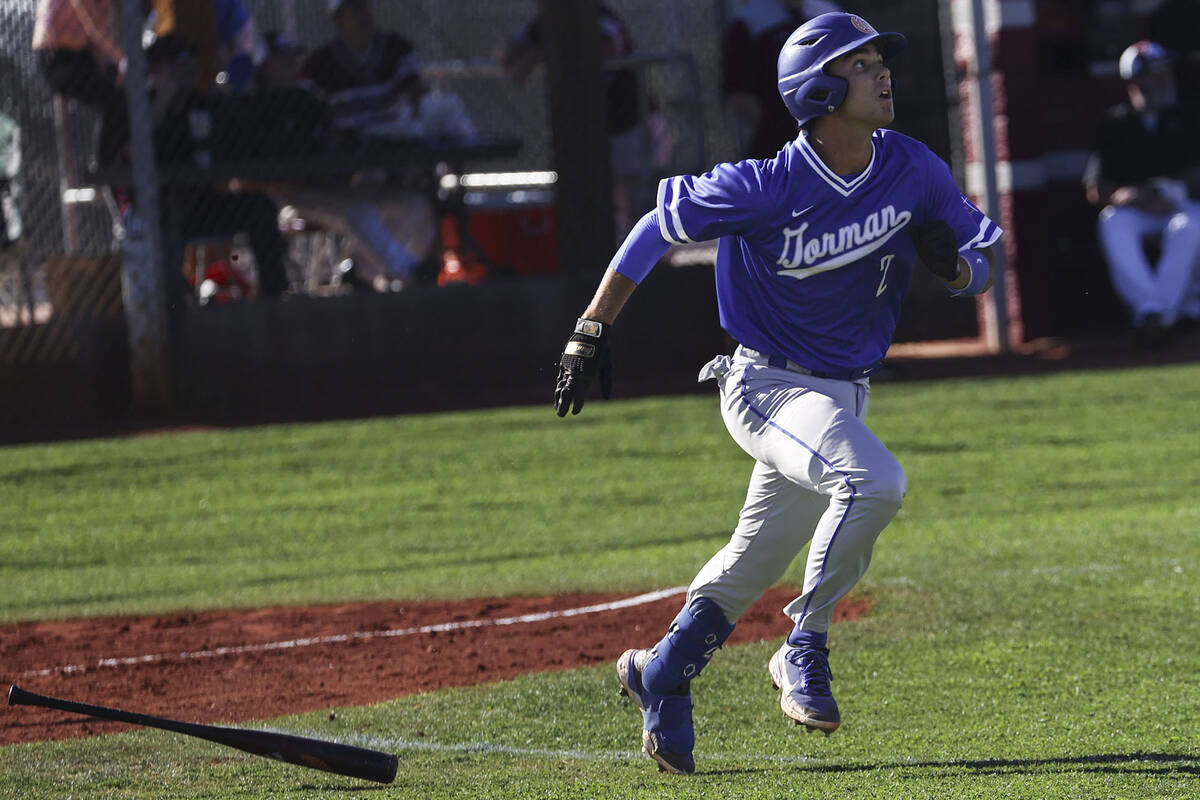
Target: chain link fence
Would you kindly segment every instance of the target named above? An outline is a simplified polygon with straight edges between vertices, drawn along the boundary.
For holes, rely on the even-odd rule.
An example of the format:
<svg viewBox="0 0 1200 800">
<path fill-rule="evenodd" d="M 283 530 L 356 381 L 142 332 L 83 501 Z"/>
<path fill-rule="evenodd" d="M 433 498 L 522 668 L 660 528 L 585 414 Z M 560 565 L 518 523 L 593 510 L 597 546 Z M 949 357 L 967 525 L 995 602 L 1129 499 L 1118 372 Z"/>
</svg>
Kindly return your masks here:
<svg viewBox="0 0 1200 800">
<path fill-rule="evenodd" d="M 500 255 L 500 272 L 513 271 L 516 254 L 504 250 L 502 226 L 544 227 L 549 219 L 551 148 L 541 70 L 519 84 L 496 65 L 499 50 L 538 11 L 533 0 L 426 0 L 371 3 L 375 26 L 410 41 L 427 96 L 443 100 L 442 122 L 469 136 L 519 143 L 455 161 L 426 161 L 396 175 L 396 160 L 368 159 L 360 171 L 339 152 L 337 163 L 322 162 L 334 146 L 324 137 L 350 133 L 328 127 L 327 107 L 289 90 L 296 75 L 273 76 L 269 67 L 282 60 L 295 69 L 337 33 L 327 0 L 254 0 L 232 5 L 217 0 L 209 17 L 218 29 L 216 54 L 191 30 L 184 3 L 171 20 L 170 3 L 149 3 L 145 32 L 159 169 L 166 170 L 162 206 L 169 228 L 162 257 L 177 263 L 188 293 L 200 302 L 221 302 L 261 293 L 334 291 L 367 281 L 376 289 L 446 278 L 442 254 L 447 239 L 470 238 L 443 219 L 447 190 L 469 205 L 481 256 Z M 121 242 L 131 197 L 124 107 L 104 113 L 82 58 L 49 60 L 54 48 L 33 49 L 38 0 L 13 0 L 0 6 L 0 152 L 7 225 L 0 283 L 0 326 L 45 323 L 60 314 L 111 313 L 112 303 L 89 300 L 119 285 Z M 612 2 L 632 33 L 635 52 L 617 63 L 637 75 L 642 119 L 653 117 L 661 153 L 640 179 L 648 185 L 658 173 L 703 169 L 731 145 L 718 103 L 719 2 Z M 241 165 L 281 157 L 309 159 L 309 168 L 271 170 L 208 170 L 222 163 Z M 207 100 L 171 105 L 161 98 L 196 73 Z M 506 179 L 459 182 L 428 170 L 439 162 L 443 171 L 501 174 Z M 394 120 L 394 140 L 420 135 L 420 120 Z M 251 23 L 234 31 L 229 8 L 241 4 Z M 83 5 L 119 15 L 119 2 L 92 1 Z M 544 242 L 533 242 L 534 260 L 544 256 Z M 69 0 L 45 0 L 45 6 L 70 6 Z M 348 257 L 358 274 L 342 274 Z M 80 86 L 62 86 L 77 75 Z"/>
<path fill-rule="evenodd" d="M 0 193 L 5 214 L 0 239 L 0 365 L 76 358 L 81 348 L 81 320 L 122 320 L 122 275 L 136 257 L 161 266 L 170 305 L 253 303 L 264 297 L 396 291 L 557 270 L 554 174 L 543 71 L 500 66 L 537 12 L 537 0 L 347 0 L 348 8 L 366 7 L 376 30 L 403 37 L 377 45 L 355 64 L 324 47 L 337 36 L 356 36 L 347 8 L 332 14 L 332 0 L 137 0 L 141 29 L 130 39 L 119 31 L 123 0 L 8 0 L 0 6 Z M 741 0 L 607 0 L 619 30 L 605 30 L 609 88 L 624 81 L 626 122 L 610 117 L 618 236 L 651 204 L 659 176 L 704 171 L 715 162 L 740 157 L 737 129 L 720 91 L 722 29 Z M 928 8 L 915 34 L 927 57 L 916 66 L 908 130 L 945 153 L 946 104 L 935 10 Z M 159 186 L 156 257 L 145 251 L 138 209 L 133 153 L 128 106 L 134 84 L 143 88 L 149 109 L 133 123 L 153 144 L 152 185 Z M 902 17 L 922 3 L 873 0 L 859 9 L 883 28 L 904 27 Z M 140 38 L 148 72 L 122 72 L 120 44 Z M 90 8 L 96 19 L 63 23 L 55 14 Z M 355 88 L 346 78 L 373 72 L 390 76 Z"/>
</svg>

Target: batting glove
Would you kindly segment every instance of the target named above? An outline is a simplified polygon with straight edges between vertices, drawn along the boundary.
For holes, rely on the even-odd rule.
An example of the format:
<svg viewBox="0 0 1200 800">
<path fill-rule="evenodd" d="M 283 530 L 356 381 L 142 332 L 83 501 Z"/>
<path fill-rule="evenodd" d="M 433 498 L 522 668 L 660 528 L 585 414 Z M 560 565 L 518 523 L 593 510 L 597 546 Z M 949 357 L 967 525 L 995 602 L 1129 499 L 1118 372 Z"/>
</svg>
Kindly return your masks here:
<svg viewBox="0 0 1200 800">
<path fill-rule="evenodd" d="M 565 417 L 569 408 L 572 414 L 578 414 L 584 405 L 586 395 L 593 379 L 598 378 L 602 395 L 606 400 L 611 396 L 612 374 L 611 356 L 607 341 L 608 326 L 598 321 L 581 318 L 576 323 L 574 332 L 567 343 L 559 363 L 554 401 L 558 417 Z"/>
<path fill-rule="evenodd" d="M 910 236 L 919 258 L 934 275 L 947 282 L 953 281 L 959 276 L 958 253 L 957 241 L 951 228 L 944 220 L 933 220 L 922 225 L 910 227 Z"/>
</svg>

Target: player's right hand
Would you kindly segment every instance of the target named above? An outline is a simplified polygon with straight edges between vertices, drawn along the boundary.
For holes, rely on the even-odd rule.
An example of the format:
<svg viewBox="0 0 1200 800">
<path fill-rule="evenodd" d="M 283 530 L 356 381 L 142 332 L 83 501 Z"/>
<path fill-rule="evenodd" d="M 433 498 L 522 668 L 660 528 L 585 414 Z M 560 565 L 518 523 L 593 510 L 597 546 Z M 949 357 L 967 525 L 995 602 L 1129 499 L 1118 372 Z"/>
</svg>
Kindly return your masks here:
<svg viewBox="0 0 1200 800">
<path fill-rule="evenodd" d="M 910 236 L 919 258 L 934 275 L 949 283 L 959 276 L 957 240 L 949 224 L 942 220 L 932 220 L 922 225 L 915 225 L 910 228 Z"/>
<path fill-rule="evenodd" d="M 557 415 L 564 418 L 569 408 L 572 414 L 578 414 L 583 407 L 587 393 L 593 379 L 599 379 L 602 396 L 607 400 L 611 395 L 612 374 L 611 355 L 607 340 L 609 326 L 598 321 L 580 318 L 576 324 L 574 332 L 568 341 L 559 362 L 554 399 Z"/>
</svg>

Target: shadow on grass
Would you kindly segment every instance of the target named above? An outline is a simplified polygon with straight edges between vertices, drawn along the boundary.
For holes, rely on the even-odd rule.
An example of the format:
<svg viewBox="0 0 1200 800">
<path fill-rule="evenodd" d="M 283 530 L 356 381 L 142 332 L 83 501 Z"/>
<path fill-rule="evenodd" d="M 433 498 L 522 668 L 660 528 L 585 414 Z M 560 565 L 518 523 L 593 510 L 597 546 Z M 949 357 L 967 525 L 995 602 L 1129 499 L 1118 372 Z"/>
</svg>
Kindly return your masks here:
<svg viewBox="0 0 1200 800">
<path fill-rule="evenodd" d="M 1049 771 L 1117 774 L 1138 773 L 1160 775 L 1177 773 L 1183 775 L 1200 776 L 1200 756 L 1158 753 L 1130 753 L 1126 754 L 1102 754 L 1072 757 L 1029 759 L 972 759 L 941 761 L 831 765 L 798 765 L 797 770 L 830 773 L 863 772 L 886 769 L 891 770 L 917 769 L 924 770 L 943 770 L 949 772 L 970 772 L 982 775 L 1035 774 Z M 1134 765 L 1148 763 L 1153 766 L 1138 767 Z"/>
<path fill-rule="evenodd" d="M 381 784 L 363 785 L 335 785 L 321 786 L 313 784 L 304 784 L 299 787 L 302 791 L 325 791 L 348 792 L 358 792 L 381 791 L 386 790 L 390 787 Z"/>
</svg>

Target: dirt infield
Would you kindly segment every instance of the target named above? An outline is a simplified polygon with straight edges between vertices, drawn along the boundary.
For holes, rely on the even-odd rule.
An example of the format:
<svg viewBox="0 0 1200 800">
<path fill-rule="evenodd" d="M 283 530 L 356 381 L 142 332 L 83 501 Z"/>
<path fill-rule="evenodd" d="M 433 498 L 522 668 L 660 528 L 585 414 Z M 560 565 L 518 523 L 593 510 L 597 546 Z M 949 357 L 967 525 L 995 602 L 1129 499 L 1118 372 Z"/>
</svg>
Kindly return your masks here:
<svg viewBox="0 0 1200 800">
<path fill-rule="evenodd" d="M 85 619 L 0 626 L 0 688 L 12 683 L 38 693 L 195 722 L 237 722 L 286 714 L 368 704 L 416 692 L 495 681 L 523 674 L 613 661 L 626 647 L 652 645 L 679 610 L 682 593 L 637 606 L 497 625 L 495 621 L 586 607 L 626 599 L 617 595 L 564 595 L 556 597 L 488 599 L 449 603 L 381 603 L 189 613 L 155 617 Z M 85 736 L 127 730 L 129 726 L 32 707 L 0 705 L 0 745 Z M 779 610 L 798 593 L 792 588 L 777 588 L 768 592 L 741 620 L 729 643 L 782 638 L 791 626 Z M 845 600 L 836 608 L 835 619 L 854 619 L 869 613 L 870 601 L 862 597 Z M 445 624 L 443 630 L 411 633 L 408 629 Z M 336 642 L 311 642 L 322 637 L 340 637 Z"/>
</svg>

